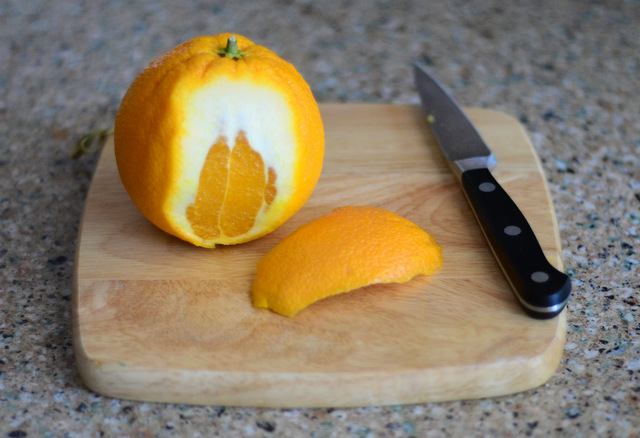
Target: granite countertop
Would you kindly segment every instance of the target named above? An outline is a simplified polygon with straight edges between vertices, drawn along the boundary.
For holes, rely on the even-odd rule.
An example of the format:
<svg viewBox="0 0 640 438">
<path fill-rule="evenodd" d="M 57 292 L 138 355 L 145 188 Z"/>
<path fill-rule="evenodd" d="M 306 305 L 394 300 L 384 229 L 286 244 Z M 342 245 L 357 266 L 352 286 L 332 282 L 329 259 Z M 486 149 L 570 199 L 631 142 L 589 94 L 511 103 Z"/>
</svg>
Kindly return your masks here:
<svg viewBox="0 0 640 438">
<path fill-rule="evenodd" d="M 640 432 L 640 239 L 640 3 L 636 0 L 597 2 L 574 1 L 392 1 L 194 1 L 186 2 L 9 0 L 0 3 L 0 371 L 0 437 L 155 436 L 409 437 L 414 436 L 639 436 Z M 272 49 L 299 68 L 320 102 L 417 103 L 409 62 L 421 58 L 464 105 L 502 110 L 517 117 L 526 129 L 542 161 L 557 215 L 565 265 L 575 290 L 567 312 L 566 350 L 556 373 L 545 385 L 522 393 L 487 399 L 398 406 L 339 409 L 276 409 L 164 404 L 113 399 L 92 393 L 84 387 L 75 368 L 70 316 L 75 247 L 80 217 L 98 155 L 92 153 L 74 161 L 69 154 L 75 141 L 90 130 L 112 126 L 121 98 L 135 76 L 155 57 L 194 36 L 234 31 Z"/>
</svg>

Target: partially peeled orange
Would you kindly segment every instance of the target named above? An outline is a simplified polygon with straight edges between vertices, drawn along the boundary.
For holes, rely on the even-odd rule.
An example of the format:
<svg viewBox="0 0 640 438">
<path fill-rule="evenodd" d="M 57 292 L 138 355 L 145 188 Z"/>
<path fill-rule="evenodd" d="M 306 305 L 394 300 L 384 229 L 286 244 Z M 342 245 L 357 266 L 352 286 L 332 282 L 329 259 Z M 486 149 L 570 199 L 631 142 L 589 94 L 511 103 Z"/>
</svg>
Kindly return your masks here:
<svg viewBox="0 0 640 438">
<path fill-rule="evenodd" d="M 307 83 L 294 67 L 271 51 L 239 35 L 223 34 L 196 38 L 181 45 L 156 59 L 137 77 L 127 92 L 117 114 L 114 133 L 116 159 L 122 182 L 135 205 L 150 221 L 163 230 L 198 246 L 213 247 L 217 244 L 235 244 L 250 241 L 273 231 L 300 209 L 310 196 L 320 176 L 324 153 L 324 130 L 318 106 Z"/>
</svg>

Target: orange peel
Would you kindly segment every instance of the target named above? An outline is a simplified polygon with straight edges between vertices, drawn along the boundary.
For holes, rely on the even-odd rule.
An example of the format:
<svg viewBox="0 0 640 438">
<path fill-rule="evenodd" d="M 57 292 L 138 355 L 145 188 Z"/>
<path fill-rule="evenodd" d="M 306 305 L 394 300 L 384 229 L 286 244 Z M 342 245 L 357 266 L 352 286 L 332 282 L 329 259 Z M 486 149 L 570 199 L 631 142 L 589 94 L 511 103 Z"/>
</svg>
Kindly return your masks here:
<svg viewBox="0 0 640 438">
<path fill-rule="evenodd" d="M 291 317 L 316 301 L 368 285 L 379 283 L 403 283 L 420 274 L 430 274 L 441 268 L 443 262 L 441 246 L 436 243 L 434 238 L 412 222 L 388 210 L 372 207 L 341 207 L 299 228 L 281 241 L 257 263 L 257 273 L 252 290 L 254 307 L 267 308 L 277 313 Z"/>
</svg>

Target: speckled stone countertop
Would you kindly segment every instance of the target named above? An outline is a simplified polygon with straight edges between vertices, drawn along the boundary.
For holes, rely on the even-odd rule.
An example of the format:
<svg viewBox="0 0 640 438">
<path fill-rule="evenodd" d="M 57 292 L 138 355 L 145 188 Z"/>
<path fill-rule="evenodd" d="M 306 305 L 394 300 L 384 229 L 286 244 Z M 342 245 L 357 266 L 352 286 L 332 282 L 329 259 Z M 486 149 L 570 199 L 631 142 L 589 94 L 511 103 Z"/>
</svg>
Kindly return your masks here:
<svg viewBox="0 0 640 438">
<path fill-rule="evenodd" d="M 640 131 L 640 3 L 636 1 L 410 1 L 190 1 L 186 2 L 5 0 L 0 3 L 0 319 L 0 437 L 155 436 L 403 437 L 450 436 L 640 436 L 640 426 Z M 70 314 L 75 245 L 82 209 L 97 158 L 95 154 L 71 160 L 72 143 L 91 129 L 111 127 L 122 96 L 135 76 L 155 57 L 193 36 L 233 31 L 269 47 L 294 64 L 306 78 L 320 102 L 418 103 L 409 69 L 412 60 L 421 58 L 464 105 L 502 110 L 517 117 L 528 132 L 541 159 L 555 205 L 566 267 L 575 291 L 569 306 L 566 351 L 556 374 L 544 386 L 522 393 L 489 399 L 403 406 L 344 409 L 262 409 L 146 403 L 102 397 L 84 389 L 74 363 Z"/>
</svg>

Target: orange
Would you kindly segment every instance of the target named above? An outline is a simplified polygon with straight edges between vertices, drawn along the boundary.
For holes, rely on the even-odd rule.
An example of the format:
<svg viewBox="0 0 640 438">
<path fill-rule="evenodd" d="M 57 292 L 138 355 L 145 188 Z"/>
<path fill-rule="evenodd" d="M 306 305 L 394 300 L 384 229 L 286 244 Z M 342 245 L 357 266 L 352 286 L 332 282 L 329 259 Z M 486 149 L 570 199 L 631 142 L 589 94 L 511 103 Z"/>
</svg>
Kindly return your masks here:
<svg viewBox="0 0 640 438">
<path fill-rule="evenodd" d="M 198 246 L 213 247 L 217 244 L 236 244 L 255 239 L 274 230 L 300 209 L 312 192 L 321 173 L 324 151 L 324 130 L 318 106 L 307 83 L 294 67 L 271 51 L 239 35 L 223 34 L 196 38 L 177 47 L 153 61 L 135 80 L 127 91 L 117 114 L 114 133 L 116 159 L 121 180 L 135 205 L 150 221 L 163 230 Z"/>
<path fill-rule="evenodd" d="M 253 285 L 253 306 L 261 308 L 267 308 L 286 316 L 293 316 L 302 309 L 323 298 L 356 289 L 374 283 L 406 282 L 419 274 L 431 274 L 442 266 L 442 247 L 436 244 L 434 238 L 412 222 L 387 210 L 371 207 L 341 207 L 299 228 L 280 242 L 260 260 L 257 266 L 257 275 Z"/>
</svg>

